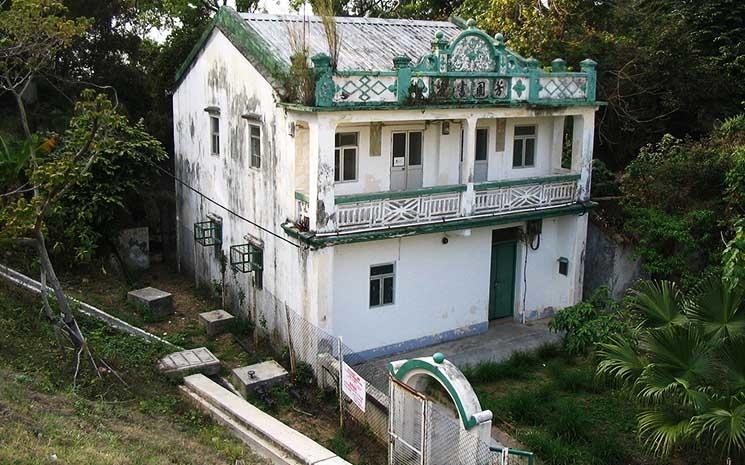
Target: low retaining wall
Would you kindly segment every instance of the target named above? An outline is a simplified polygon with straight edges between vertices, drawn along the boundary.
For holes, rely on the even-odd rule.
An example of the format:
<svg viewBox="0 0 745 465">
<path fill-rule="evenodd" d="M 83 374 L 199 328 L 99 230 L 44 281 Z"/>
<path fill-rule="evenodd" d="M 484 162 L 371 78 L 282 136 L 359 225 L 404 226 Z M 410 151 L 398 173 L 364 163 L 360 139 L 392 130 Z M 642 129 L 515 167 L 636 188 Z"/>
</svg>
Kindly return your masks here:
<svg viewBox="0 0 745 465">
<path fill-rule="evenodd" d="M 277 464 L 294 465 L 352 465 L 345 460 L 306 436 L 276 419 L 203 375 L 199 374 L 185 377 L 182 389 L 189 398 L 219 422 L 228 427 L 241 439 L 266 458 Z"/>
<path fill-rule="evenodd" d="M 69 296 L 67 296 L 69 301 L 79 306 L 79 311 L 84 314 L 98 319 L 104 322 L 113 328 L 144 339 L 150 342 L 156 342 L 165 344 L 177 350 L 182 350 L 184 349 L 142 329 L 132 325 L 95 307 Z M 11 284 L 32 293 L 41 295 L 41 283 L 27 276 L 4 265 L 0 264 L 0 278 L 4 279 Z M 52 293 L 52 289 L 47 287 L 48 291 Z"/>
</svg>

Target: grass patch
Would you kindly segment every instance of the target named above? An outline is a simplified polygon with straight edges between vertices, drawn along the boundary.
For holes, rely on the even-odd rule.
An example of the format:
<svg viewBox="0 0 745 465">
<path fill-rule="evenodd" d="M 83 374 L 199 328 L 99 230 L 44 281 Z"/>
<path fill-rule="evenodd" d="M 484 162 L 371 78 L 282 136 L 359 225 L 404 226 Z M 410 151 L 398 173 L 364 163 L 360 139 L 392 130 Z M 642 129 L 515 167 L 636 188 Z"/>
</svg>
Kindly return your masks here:
<svg viewBox="0 0 745 465">
<path fill-rule="evenodd" d="M 175 385 L 158 374 L 154 367 L 157 360 L 168 348 L 117 332 L 100 322 L 80 315 L 79 322 L 97 360 L 102 358 L 126 380 L 126 386 L 117 380 L 115 375 L 101 364 L 101 380 L 86 363 L 82 363 L 77 385 L 73 386 L 74 355 L 59 351 L 51 326 L 40 316 L 38 301 L 0 284 L 0 380 L 0 434 L 4 438 L 0 451 L 0 464 L 48 464 L 56 457 L 60 464 L 123 464 L 128 463 L 231 464 L 243 459 L 247 464 L 262 463 L 244 445 L 184 401 Z"/>
<path fill-rule="evenodd" d="M 537 456 L 541 464 L 552 465 L 641 465 L 662 464 L 666 461 L 646 453 L 636 438 L 636 406 L 621 393 L 594 377 L 594 364 L 590 358 L 567 356 L 556 346 L 547 346 L 531 354 L 517 354 L 502 363 L 487 363 L 464 370 L 479 396 L 483 408 L 493 411 L 495 425 L 509 433 Z M 684 454 L 674 459 L 686 464 Z"/>
</svg>

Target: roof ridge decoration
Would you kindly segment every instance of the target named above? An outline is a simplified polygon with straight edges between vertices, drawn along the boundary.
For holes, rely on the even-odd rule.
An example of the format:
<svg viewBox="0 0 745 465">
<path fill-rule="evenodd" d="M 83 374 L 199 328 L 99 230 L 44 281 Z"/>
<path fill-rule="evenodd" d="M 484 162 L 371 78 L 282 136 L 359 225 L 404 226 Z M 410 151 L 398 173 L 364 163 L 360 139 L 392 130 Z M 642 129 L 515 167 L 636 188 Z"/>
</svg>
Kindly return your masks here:
<svg viewBox="0 0 745 465">
<path fill-rule="evenodd" d="M 580 63 L 581 72 L 567 72 L 565 60 L 555 59 L 549 72 L 540 69 L 540 63 L 534 58 L 525 58 L 506 47 L 503 36 L 500 32 L 493 38 L 477 27 L 474 19 L 469 19 L 464 30 L 449 43 L 442 32 L 437 32 L 432 43 L 432 53 L 425 55 L 413 67 L 409 56 L 394 57 L 393 70 L 335 71 L 327 69 L 325 55 L 320 53 L 312 58 L 316 72 L 316 107 L 345 107 L 349 108 L 438 104 L 475 104 L 506 105 L 527 104 L 541 106 L 595 105 L 596 63 L 588 59 Z"/>
<path fill-rule="evenodd" d="M 580 72 L 568 72 L 565 61 L 558 58 L 552 62 L 550 71 L 544 71 L 537 60 L 523 57 L 506 47 L 501 33 L 492 37 L 476 27 L 475 20 L 470 19 L 456 37 L 449 41 L 442 32 L 435 32 L 430 51 L 414 64 L 409 56 L 398 56 L 393 59 L 392 68 L 374 70 L 332 70 L 327 54 L 319 53 L 311 58 L 315 83 L 315 107 L 308 107 L 292 102 L 282 102 L 287 106 L 300 110 L 315 110 L 417 107 L 451 105 L 460 106 L 467 105 L 514 106 L 519 105 L 546 106 L 595 105 L 596 63 L 589 59 L 580 62 Z M 243 16 L 230 7 L 223 7 L 215 14 L 212 21 L 177 72 L 176 87 L 183 79 L 214 31 L 218 29 L 267 80 L 282 99 L 287 95 L 288 65 L 273 52 L 267 41 Z"/>
</svg>

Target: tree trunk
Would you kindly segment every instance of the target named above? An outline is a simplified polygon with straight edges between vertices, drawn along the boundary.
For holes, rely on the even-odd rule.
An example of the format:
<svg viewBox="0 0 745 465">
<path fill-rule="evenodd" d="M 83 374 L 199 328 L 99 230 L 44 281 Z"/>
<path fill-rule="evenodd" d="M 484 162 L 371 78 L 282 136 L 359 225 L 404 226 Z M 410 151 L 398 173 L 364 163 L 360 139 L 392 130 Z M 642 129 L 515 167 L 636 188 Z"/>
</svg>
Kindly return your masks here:
<svg viewBox="0 0 745 465">
<path fill-rule="evenodd" d="M 40 228 L 35 228 L 34 232 L 37 250 L 40 260 L 42 271 L 46 276 L 48 282 L 54 293 L 60 311 L 63 328 L 69 335 L 76 347 L 80 348 L 85 345 L 85 340 L 79 328 L 76 320 L 70 308 L 69 303 L 62 289 L 62 287 L 57 277 L 46 248 L 44 235 Z"/>
</svg>

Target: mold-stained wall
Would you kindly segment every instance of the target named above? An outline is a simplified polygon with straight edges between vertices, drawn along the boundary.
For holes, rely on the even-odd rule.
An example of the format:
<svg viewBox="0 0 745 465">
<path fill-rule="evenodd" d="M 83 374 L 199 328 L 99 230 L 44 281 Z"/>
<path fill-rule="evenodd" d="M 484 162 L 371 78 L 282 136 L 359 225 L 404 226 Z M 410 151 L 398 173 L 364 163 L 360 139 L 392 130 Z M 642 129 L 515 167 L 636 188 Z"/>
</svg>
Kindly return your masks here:
<svg viewBox="0 0 745 465">
<path fill-rule="evenodd" d="M 338 246 L 334 247 L 333 331 L 355 350 L 370 356 L 410 349 L 487 330 L 488 320 L 492 231 L 499 228 L 524 227 L 524 222 L 500 226 L 474 229 L 469 234 L 451 233 L 431 234 Z M 513 317 L 519 321 L 523 319 L 523 296 L 525 297 L 526 321 L 547 316 L 555 310 L 578 302 L 581 296 L 582 283 L 577 281 L 577 273 L 581 273 L 587 215 L 580 216 L 574 215 L 544 219 L 540 243 L 534 240 L 533 250 L 522 242 L 517 242 Z M 369 307 L 370 266 L 393 263 L 395 267 L 395 304 Z M 569 258 L 569 272 L 566 276 L 559 273 L 558 257 Z M 443 244 L 443 236 L 448 238 L 447 244 Z"/>
<path fill-rule="evenodd" d="M 274 91 L 269 84 L 219 30 L 215 30 L 175 92 L 173 97 L 176 175 L 199 191 L 242 216 L 282 235 L 281 224 L 294 215 L 295 160 L 293 155 L 296 141 L 290 137 L 283 111 L 276 107 Z M 278 316 L 284 318 L 284 304 L 312 319 L 305 301 L 306 287 L 303 277 L 307 262 L 307 252 L 278 239 L 219 207 L 197 193 L 177 184 L 178 210 L 178 245 L 181 269 L 193 274 L 200 285 L 211 285 L 222 280 L 221 253 L 228 262 L 224 275 L 226 308 L 253 316 L 260 323 L 265 320 L 267 329 L 280 328 Z M 251 235 L 264 243 L 263 289 L 256 289 L 253 273 L 244 274 L 231 271 L 229 264 L 229 249 L 231 245 L 246 243 L 245 235 Z M 222 248 L 195 246 L 192 227 L 195 222 L 208 220 L 208 213 L 223 218 Z M 261 168 L 251 168 L 249 158 L 249 121 L 242 116 L 251 114 L 261 115 Z M 220 114 L 220 155 L 210 155 L 210 122 L 206 107 L 218 107 Z"/>
</svg>

